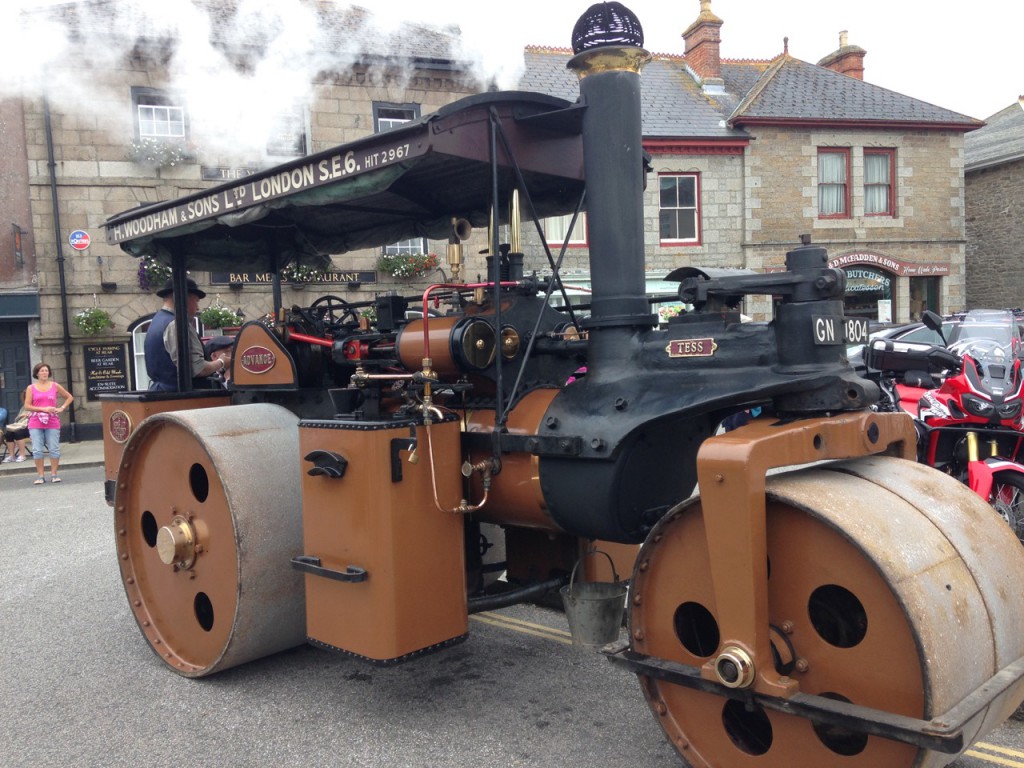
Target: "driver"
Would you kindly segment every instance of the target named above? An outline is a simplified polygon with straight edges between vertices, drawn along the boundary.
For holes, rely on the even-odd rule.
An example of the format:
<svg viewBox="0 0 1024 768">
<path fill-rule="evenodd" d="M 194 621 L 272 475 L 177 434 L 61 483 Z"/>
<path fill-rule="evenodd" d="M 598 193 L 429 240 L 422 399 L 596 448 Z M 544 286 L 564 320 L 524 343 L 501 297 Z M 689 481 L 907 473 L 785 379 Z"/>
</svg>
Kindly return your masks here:
<svg viewBox="0 0 1024 768">
<path fill-rule="evenodd" d="M 175 329 L 173 290 L 172 280 L 168 280 L 164 287 L 156 292 L 157 296 L 164 299 L 164 303 L 154 316 L 147 331 L 144 346 L 146 370 L 150 380 L 150 391 L 178 392 L 177 373 L 177 339 Z M 231 359 L 206 360 L 201 342 L 192 320 L 198 311 L 200 299 L 205 298 L 206 293 L 200 289 L 192 278 L 187 279 L 188 299 L 187 303 L 189 347 L 193 389 L 219 388 L 219 383 L 212 378 L 215 374 L 224 373 Z"/>
</svg>

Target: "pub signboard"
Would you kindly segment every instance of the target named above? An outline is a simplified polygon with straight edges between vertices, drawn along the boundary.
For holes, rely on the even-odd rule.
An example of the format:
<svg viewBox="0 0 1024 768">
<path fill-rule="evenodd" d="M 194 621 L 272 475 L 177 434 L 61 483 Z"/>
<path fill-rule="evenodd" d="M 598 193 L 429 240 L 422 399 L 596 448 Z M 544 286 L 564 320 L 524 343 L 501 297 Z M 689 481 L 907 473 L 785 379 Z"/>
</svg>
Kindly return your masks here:
<svg viewBox="0 0 1024 768">
<path fill-rule="evenodd" d="M 95 400 L 98 395 L 127 391 L 129 387 L 128 364 L 125 345 L 116 343 L 99 343 L 83 345 L 86 389 L 88 400 Z"/>
<path fill-rule="evenodd" d="M 329 285 L 338 284 L 346 285 L 353 284 L 373 284 L 377 282 L 377 272 L 373 270 L 352 270 L 348 271 L 334 270 L 327 270 L 317 275 L 315 280 L 309 281 L 313 284 L 325 284 Z M 271 285 L 273 280 L 273 272 L 210 272 L 210 281 L 211 285 Z"/>
</svg>

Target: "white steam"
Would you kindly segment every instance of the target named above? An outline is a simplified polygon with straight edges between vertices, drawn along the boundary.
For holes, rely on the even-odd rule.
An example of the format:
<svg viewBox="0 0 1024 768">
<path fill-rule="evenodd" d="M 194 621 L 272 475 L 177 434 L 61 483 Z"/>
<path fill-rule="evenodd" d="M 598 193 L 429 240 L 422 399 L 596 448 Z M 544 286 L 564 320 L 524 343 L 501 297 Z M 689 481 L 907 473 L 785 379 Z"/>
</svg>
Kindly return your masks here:
<svg viewBox="0 0 1024 768">
<path fill-rule="evenodd" d="M 206 0 L 101 0 L 56 3 L 46 0 L 8 0 L 0 10 L 0 24 L 7 34 L 0 50 L 0 98 L 18 96 L 36 98 L 46 95 L 54 111 L 88 117 L 97 128 L 127 141 L 132 135 L 132 117 L 125 108 L 124 64 L 140 39 L 176 41 L 165 48 L 168 81 L 148 81 L 144 67 L 129 74 L 134 84 L 175 92 L 187 109 L 192 133 L 203 141 L 203 150 L 240 158 L 263 149 L 283 116 L 297 109 L 311 108 L 316 78 L 323 72 L 347 72 L 369 39 L 375 51 L 400 50 L 415 57 L 417 36 L 407 25 L 426 23 L 451 46 L 451 55 L 465 64 L 470 76 L 483 86 L 493 82 L 501 88 L 514 88 L 522 72 L 524 39 L 516 35 L 501 35 L 501 25 L 477 16 L 460 18 L 458 3 L 439 3 L 451 17 L 423 12 L 420 17 L 400 11 L 393 5 L 380 5 L 380 12 L 364 14 L 368 20 L 358 36 L 340 35 L 319 23 L 317 5 L 341 14 L 350 9 L 346 3 L 310 0 L 227 0 L 235 12 L 214 22 L 209 7 L 225 5 Z M 403 82 L 390 81 L 387 100 L 404 101 Z M 239 66 L 238 50 L 249 53 L 244 66 Z M 71 14 L 75 21 L 69 25 L 58 16 Z"/>
</svg>

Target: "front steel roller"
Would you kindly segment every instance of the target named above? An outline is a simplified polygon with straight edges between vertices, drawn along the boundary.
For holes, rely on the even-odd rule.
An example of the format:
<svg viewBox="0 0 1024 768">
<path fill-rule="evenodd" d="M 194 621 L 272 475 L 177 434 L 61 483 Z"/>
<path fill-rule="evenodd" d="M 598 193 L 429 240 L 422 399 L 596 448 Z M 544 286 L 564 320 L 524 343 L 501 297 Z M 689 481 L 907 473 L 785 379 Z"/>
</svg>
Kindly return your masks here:
<svg viewBox="0 0 1024 768">
<path fill-rule="evenodd" d="M 895 457 L 871 457 L 770 476 L 767 480 L 768 603 L 775 668 L 781 682 L 796 681 L 801 692 L 926 721 L 947 712 L 997 673 L 1024 656 L 1024 627 L 1016 585 L 1024 584 L 1024 558 L 1019 544 L 998 515 L 959 482 L 929 468 Z M 847 727 L 822 725 L 739 696 L 731 698 L 641 674 L 641 686 L 659 722 L 688 766 L 741 768 L 745 766 L 842 766 L 880 768 L 945 765 L 957 757 Z M 632 648 L 640 654 L 698 668 L 722 655 L 700 498 L 676 506 L 652 531 L 638 556 L 629 610 Z M 965 747 L 1004 720 L 1024 696 L 1018 679 L 964 720 Z"/>
<path fill-rule="evenodd" d="M 268 403 L 161 413 L 144 420 L 126 445 L 118 475 L 114 509 L 117 546 L 122 578 L 130 605 L 146 640 L 158 656 L 175 671 L 190 678 L 208 675 L 304 643 L 305 635 L 303 576 L 290 567 L 290 559 L 302 551 L 299 453 L 296 415 Z"/>
</svg>

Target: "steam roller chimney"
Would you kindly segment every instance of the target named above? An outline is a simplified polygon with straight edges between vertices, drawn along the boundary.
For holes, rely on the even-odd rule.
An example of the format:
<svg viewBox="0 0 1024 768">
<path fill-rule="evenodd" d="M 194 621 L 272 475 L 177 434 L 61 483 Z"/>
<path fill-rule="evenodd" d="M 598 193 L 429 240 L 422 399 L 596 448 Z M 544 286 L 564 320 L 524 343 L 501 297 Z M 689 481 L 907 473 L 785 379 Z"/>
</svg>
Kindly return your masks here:
<svg viewBox="0 0 1024 768">
<path fill-rule="evenodd" d="M 593 331 L 618 327 L 650 327 L 656 323 L 646 299 L 643 202 L 644 172 L 641 123 L 640 72 L 651 56 L 643 47 L 643 30 L 636 16 L 619 2 L 605 2 L 593 5 L 577 20 L 572 37 L 574 57 L 566 64 L 580 79 L 580 102 L 586 106 L 583 117 L 583 147 L 586 189 L 592 296 L 591 315 L 583 324 Z"/>
</svg>

